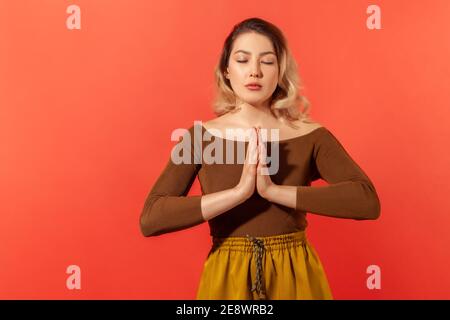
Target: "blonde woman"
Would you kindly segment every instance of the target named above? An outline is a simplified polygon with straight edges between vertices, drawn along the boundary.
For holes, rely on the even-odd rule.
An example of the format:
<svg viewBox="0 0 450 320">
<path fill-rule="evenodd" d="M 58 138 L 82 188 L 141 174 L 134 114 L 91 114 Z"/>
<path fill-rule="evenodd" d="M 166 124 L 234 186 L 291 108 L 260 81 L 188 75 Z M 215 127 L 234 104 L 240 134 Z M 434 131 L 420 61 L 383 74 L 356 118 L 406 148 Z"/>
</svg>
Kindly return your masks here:
<svg viewBox="0 0 450 320">
<path fill-rule="evenodd" d="M 205 262 L 197 293 L 197 299 L 334 299 L 325 271 L 317 253 L 306 236 L 306 212 L 333 217 L 359 220 L 379 218 L 380 204 L 374 185 L 328 129 L 308 117 L 309 101 L 299 93 L 300 84 L 296 65 L 281 31 L 274 24 L 258 18 L 251 18 L 236 24 L 226 39 L 215 74 L 218 92 L 214 106 L 217 117 L 205 123 L 197 123 L 189 128 L 172 152 L 171 158 L 147 197 L 140 218 L 140 227 L 144 236 L 154 236 L 187 228 L 208 221 L 213 244 Z M 202 195 L 186 196 L 197 174 L 201 183 Z M 311 182 L 320 178 L 328 182 L 326 186 L 310 186 Z M 185 162 L 175 160 L 181 148 Z"/>
</svg>

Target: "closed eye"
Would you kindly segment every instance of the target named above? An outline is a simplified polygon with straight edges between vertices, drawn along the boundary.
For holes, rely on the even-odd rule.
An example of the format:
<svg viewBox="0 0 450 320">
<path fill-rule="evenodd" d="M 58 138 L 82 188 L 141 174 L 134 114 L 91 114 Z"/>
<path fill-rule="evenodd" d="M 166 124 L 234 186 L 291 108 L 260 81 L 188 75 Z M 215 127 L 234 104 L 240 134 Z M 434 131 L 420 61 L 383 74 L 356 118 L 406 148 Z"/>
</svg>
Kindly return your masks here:
<svg viewBox="0 0 450 320">
<path fill-rule="evenodd" d="M 272 65 L 270 64 L 275 64 L 272 62 L 262 62 L 262 63 Z M 243 63 L 247 62 L 247 60 L 243 61 L 239 61 L 237 60 L 238 63 Z"/>
</svg>

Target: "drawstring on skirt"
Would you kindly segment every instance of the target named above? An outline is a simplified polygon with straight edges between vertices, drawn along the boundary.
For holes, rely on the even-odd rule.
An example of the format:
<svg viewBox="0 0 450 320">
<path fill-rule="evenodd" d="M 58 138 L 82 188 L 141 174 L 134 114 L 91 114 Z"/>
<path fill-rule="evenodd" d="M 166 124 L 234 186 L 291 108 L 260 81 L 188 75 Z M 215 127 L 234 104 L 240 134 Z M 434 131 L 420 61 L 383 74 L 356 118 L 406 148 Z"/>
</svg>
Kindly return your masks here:
<svg viewBox="0 0 450 320">
<path fill-rule="evenodd" d="M 266 299 L 265 290 L 263 286 L 262 279 L 263 273 L 262 264 L 262 260 L 264 252 L 264 242 L 261 240 L 251 236 L 247 234 L 246 237 L 253 243 L 254 247 L 253 246 L 254 253 L 257 257 L 256 262 L 256 276 L 255 281 L 251 289 L 251 292 L 256 291 L 260 300 L 264 300 Z"/>
</svg>

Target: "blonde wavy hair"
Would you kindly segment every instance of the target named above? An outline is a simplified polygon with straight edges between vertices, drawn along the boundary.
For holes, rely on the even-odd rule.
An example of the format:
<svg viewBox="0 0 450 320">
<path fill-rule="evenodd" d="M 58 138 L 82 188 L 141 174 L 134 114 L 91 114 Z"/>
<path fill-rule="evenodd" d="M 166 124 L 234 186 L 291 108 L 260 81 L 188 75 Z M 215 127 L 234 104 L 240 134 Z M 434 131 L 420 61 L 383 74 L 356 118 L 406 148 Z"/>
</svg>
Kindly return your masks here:
<svg viewBox="0 0 450 320">
<path fill-rule="evenodd" d="M 228 63 L 234 41 L 239 35 L 249 32 L 255 32 L 267 36 L 273 44 L 279 65 L 279 71 L 278 84 L 271 97 L 270 106 L 272 113 L 280 120 L 292 126 L 296 127 L 291 121 L 298 120 L 310 123 L 314 122 L 309 115 L 310 107 L 310 103 L 308 99 L 300 93 L 300 89 L 304 89 L 297 71 L 297 64 L 288 47 L 286 39 L 280 29 L 271 23 L 259 18 L 249 18 L 235 25 L 230 33 L 225 40 L 219 62 L 216 66 L 214 72 L 216 88 L 216 95 L 213 105 L 213 111 L 218 116 L 237 109 L 237 98 L 232 88 L 229 80 L 225 76 Z M 299 109 L 303 106 L 303 110 Z"/>
</svg>

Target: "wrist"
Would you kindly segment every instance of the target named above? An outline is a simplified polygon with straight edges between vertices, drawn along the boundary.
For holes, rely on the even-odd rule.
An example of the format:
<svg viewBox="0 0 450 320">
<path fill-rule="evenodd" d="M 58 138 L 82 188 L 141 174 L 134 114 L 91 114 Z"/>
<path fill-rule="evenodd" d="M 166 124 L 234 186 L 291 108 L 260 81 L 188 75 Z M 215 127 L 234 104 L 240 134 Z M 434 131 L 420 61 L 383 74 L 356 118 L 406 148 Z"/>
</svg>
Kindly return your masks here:
<svg viewBox="0 0 450 320">
<path fill-rule="evenodd" d="M 239 204 L 246 201 L 249 197 L 243 191 L 239 186 L 236 186 L 232 188 L 232 192 L 235 197 L 235 198 L 238 203 Z"/>
<path fill-rule="evenodd" d="M 274 200 L 276 198 L 275 194 L 276 195 L 278 189 L 278 185 L 272 183 L 272 184 L 267 187 L 261 194 L 262 197 L 267 200 L 271 202 L 273 202 L 273 198 Z"/>
</svg>

